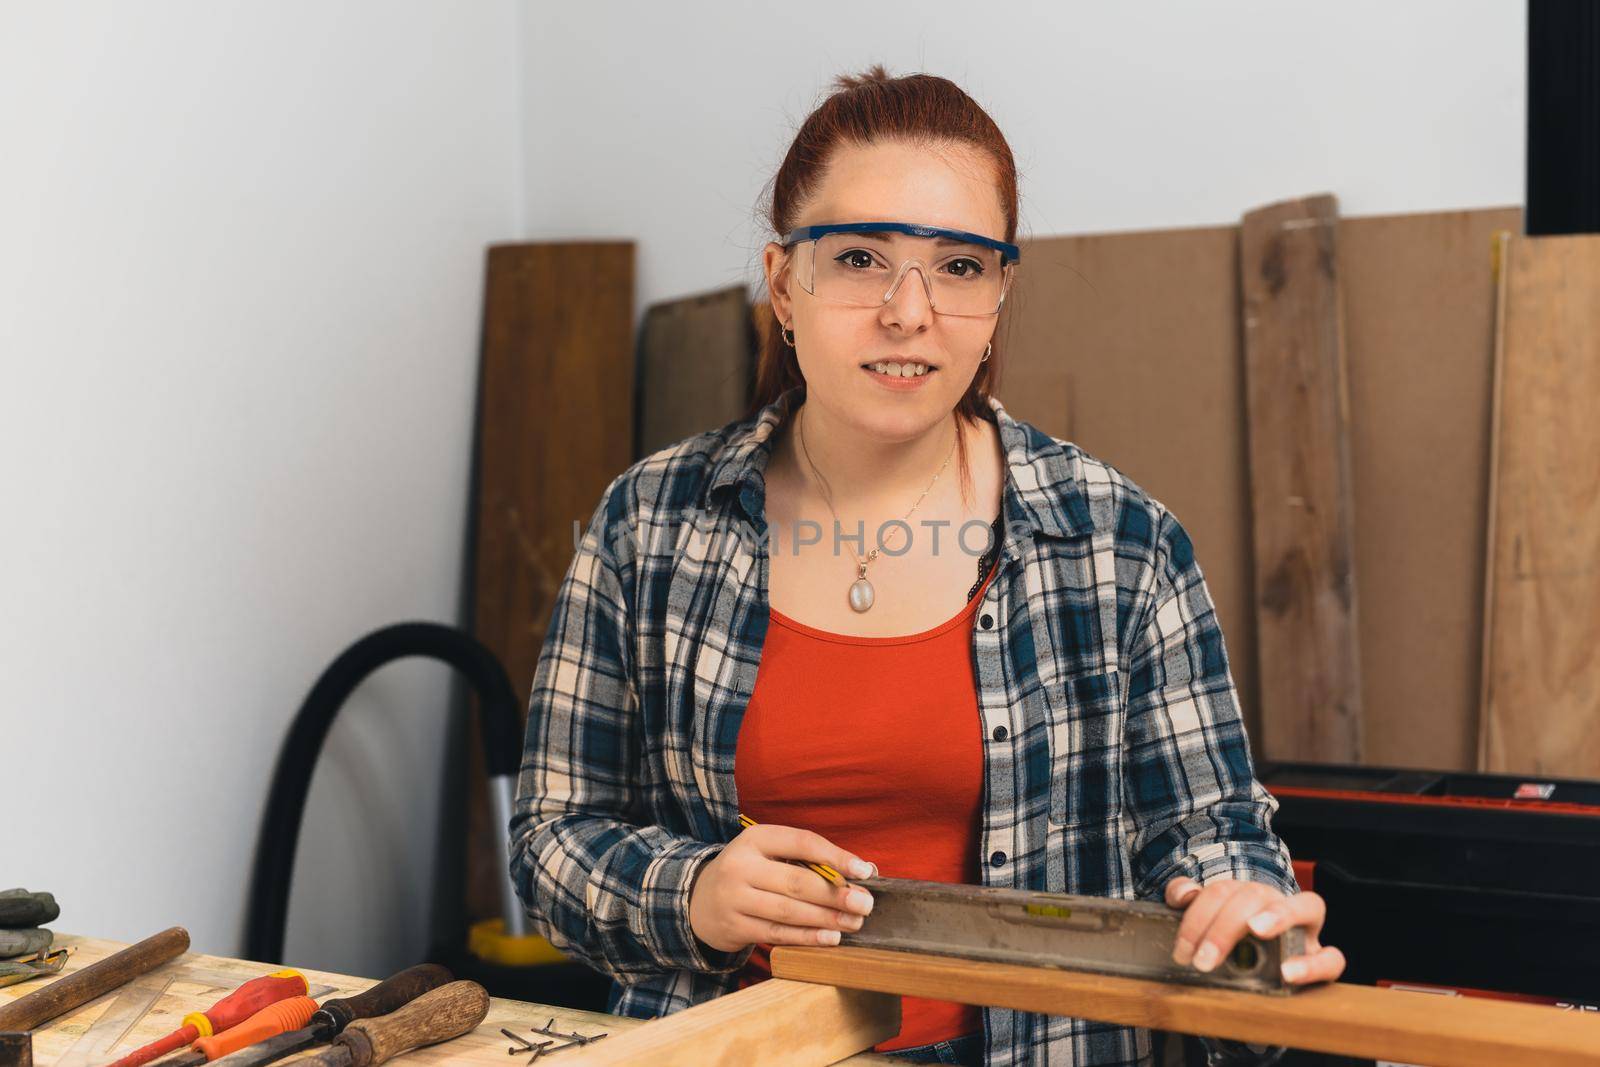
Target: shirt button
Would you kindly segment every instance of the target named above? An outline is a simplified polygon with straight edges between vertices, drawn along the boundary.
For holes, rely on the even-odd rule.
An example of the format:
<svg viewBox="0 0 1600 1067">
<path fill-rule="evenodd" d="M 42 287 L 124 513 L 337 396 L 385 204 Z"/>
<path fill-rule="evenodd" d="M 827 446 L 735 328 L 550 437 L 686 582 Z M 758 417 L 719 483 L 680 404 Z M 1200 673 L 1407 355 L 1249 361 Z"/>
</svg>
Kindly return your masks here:
<svg viewBox="0 0 1600 1067">
<path fill-rule="evenodd" d="M 1008 731 L 1005 726 L 1001 725 L 995 727 L 992 733 L 993 740 L 1000 741 L 1005 740 L 1008 735 Z"/>
<path fill-rule="evenodd" d="M 986 613 L 980 616 L 980 624 L 983 629 L 987 630 L 993 628 L 993 619 L 992 615 Z"/>
<path fill-rule="evenodd" d="M 990 862 L 992 866 L 999 867 L 1005 864 L 1007 857 L 1005 851 L 995 851 L 990 858 Z"/>
</svg>

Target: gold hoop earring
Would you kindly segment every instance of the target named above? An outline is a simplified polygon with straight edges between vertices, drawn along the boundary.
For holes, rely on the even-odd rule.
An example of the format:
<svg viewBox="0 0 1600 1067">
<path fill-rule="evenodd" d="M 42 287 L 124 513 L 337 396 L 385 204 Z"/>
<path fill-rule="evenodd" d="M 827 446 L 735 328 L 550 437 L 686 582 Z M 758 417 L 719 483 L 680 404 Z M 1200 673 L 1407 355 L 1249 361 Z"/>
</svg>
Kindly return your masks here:
<svg viewBox="0 0 1600 1067">
<path fill-rule="evenodd" d="M 780 332 L 785 344 L 792 348 L 795 347 L 795 337 L 792 329 L 788 326 L 783 326 Z"/>
<path fill-rule="evenodd" d="M 992 348 L 992 342 L 986 344 L 985 354 L 980 358 L 980 363 L 985 362 L 989 359 Z"/>
</svg>

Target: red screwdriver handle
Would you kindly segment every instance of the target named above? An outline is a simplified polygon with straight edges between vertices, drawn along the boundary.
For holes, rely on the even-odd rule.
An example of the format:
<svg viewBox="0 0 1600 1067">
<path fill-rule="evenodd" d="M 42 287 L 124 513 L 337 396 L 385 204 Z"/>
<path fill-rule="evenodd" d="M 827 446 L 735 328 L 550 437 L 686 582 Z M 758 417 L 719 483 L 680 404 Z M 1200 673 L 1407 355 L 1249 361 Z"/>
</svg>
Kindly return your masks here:
<svg viewBox="0 0 1600 1067">
<path fill-rule="evenodd" d="M 192 1049 L 203 1054 L 208 1062 L 280 1034 L 303 1028 L 317 1008 L 316 1002 L 308 996 L 295 996 L 266 1006 L 242 1023 L 218 1034 L 195 1041 Z"/>
<path fill-rule="evenodd" d="M 140 1067 L 200 1038 L 208 1037 L 218 1031 L 225 1030 L 243 1021 L 265 1006 L 309 991 L 306 979 L 297 971 L 289 969 L 248 981 L 204 1012 L 193 1012 L 183 1018 L 181 1027 L 160 1039 L 135 1050 L 115 1062 L 111 1067 Z"/>
<path fill-rule="evenodd" d="M 228 1030 L 248 1019 L 264 1007 L 292 997 L 305 995 L 308 991 L 307 979 L 296 970 L 286 969 L 248 981 L 204 1012 L 196 1012 L 183 1017 L 184 1024 L 194 1026 L 201 1037 Z"/>
</svg>

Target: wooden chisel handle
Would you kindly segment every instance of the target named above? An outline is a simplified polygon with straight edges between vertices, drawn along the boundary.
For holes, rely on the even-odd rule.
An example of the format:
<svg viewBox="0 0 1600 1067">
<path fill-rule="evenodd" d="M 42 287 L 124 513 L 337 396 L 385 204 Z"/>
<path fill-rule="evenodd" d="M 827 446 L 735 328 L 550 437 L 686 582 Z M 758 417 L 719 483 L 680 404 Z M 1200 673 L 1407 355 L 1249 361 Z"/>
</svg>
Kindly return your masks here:
<svg viewBox="0 0 1600 1067">
<path fill-rule="evenodd" d="M 332 1024 L 330 1031 L 322 1036 L 324 1040 L 341 1032 L 353 1021 L 390 1014 L 425 993 L 453 981 L 453 975 L 447 968 L 436 964 L 420 964 L 399 972 L 373 987 L 355 996 L 330 999 L 323 1003 L 318 1012 Z"/>
<path fill-rule="evenodd" d="M 0 1008 L 0 1031 L 31 1030 L 106 993 L 173 959 L 187 951 L 190 941 L 188 932 L 182 927 L 172 927 L 124 949 L 102 960 L 61 978 Z"/>
<path fill-rule="evenodd" d="M 474 982 L 462 980 L 452 982 L 428 992 L 388 1015 L 353 1021 L 333 1043 L 348 1049 L 352 1067 L 373 1067 L 414 1048 L 450 1040 L 473 1030 L 488 1015 L 489 999 L 486 989 Z"/>
</svg>

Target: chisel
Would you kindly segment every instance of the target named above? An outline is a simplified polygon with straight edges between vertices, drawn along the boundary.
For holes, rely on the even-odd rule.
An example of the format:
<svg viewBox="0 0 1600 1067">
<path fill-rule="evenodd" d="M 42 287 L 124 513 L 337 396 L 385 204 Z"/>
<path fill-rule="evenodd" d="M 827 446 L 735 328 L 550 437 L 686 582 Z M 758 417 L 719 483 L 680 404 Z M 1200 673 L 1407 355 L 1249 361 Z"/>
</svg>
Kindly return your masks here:
<svg viewBox="0 0 1600 1067">
<path fill-rule="evenodd" d="M 453 976 L 449 970 L 436 964 L 422 964 L 403 970 L 357 996 L 326 1000 L 304 1028 L 279 1035 L 210 1062 L 231 1067 L 260 1067 L 317 1044 L 328 1043 L 354 1022 L 389 1015 L 452 981 Z"/>
<path fill-rule="evenodd" d="M 355 1020 L 335 1040 L 331 1047 L 300 1062 L 309 1067 L 374 1067 L 409 1050 L 450 1040 L 472 1031 L 488 1015 L 489 997 L 482 985 L 469 981 L 455 981 L 428 992 L 388 1015 Z M 250 1056 L 249 1049 L 234 1056 Z M 234 1057 L 213 1061 L 220 1064 Z"/>
</svg>

